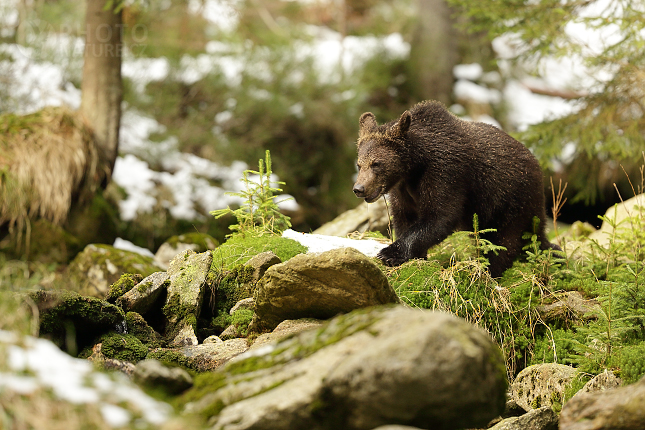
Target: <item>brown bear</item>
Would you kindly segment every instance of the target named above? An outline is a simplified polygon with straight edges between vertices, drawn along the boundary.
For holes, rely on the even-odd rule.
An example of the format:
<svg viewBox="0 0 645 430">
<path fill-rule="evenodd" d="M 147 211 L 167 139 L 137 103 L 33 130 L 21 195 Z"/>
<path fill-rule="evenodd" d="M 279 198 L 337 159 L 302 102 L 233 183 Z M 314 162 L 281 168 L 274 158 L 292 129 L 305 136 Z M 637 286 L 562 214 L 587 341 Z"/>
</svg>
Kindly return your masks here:
<svg viewBox="0 0 645 430">
<path fill-rule="evenodd" d="M 546 218 L 542 171 L 537 160 L 525 146 L 501 130 L 491 125 L 463 120 L 450 113 L 439 101 L 424 101 L 404 112 L 398 120 L 379 126 L 373 113 L 365 112 L 359 119 L 360 129 L 357 145 L 358 159 L 358 177 L 353 189 L 356 195 L 370 204 L 386 193 L 391 206 L 396 241 L 379 252 L 378 256 L 387 266 L 397 266 L 410 259 L 426 257 L 428 249 L 440 242 L 455 230 L 472 230 L 474 213 L 478 215 L 480 229 L 496 228 L 496 232 L 485 234 L 488 240 L 507 249 L 496 255 L 491 251 L 488 255 L 491 275 L 499 278 L 521 252 L 523 233 L 533 231 L 533 218 L 538 217 L 540 221 L 537 233 L 541 248 L 560 250 L 559 246 L 549 243 L 544 232 Z"/>
</svg>

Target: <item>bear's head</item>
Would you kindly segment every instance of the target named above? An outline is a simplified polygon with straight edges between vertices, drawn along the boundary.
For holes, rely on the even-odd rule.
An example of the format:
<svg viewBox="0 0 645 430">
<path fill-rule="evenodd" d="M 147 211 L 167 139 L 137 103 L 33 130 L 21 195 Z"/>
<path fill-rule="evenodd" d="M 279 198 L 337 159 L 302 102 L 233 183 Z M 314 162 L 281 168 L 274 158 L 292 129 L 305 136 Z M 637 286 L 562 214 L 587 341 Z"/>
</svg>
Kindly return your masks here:
<svg viewBox="0 0 645 430">
<path fill-rule="evenodd" d="M 405 168 L 404 155 L 408 131 L 411 121 L 411 115 L 409 111 L 405 111 L 397 121 L 389 124 L 378 126 L 374 114 L 367 112 L 361 115 L 359 122 L 359 138 L 357 143 L 358 161 L 357 159 L 358 175 L 357 180 L 352 189 L 358 198 L 364 198 L 367 203 L 372 203 L 385 194 L 395 185 L 403 179 Z"/>
</svg>

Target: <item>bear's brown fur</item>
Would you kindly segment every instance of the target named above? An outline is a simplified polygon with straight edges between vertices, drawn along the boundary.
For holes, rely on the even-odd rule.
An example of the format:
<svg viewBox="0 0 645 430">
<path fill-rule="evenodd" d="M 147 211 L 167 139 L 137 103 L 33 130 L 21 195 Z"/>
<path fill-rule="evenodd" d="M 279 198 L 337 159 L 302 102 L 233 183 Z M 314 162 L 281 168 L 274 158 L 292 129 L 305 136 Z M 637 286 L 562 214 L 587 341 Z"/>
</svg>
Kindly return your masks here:
<svg viewBox="0 0 645 430">
<path fill-rule="evenodd" d="M 480 229 L 494 228 L 497 232 L 487 234 L 488 240 L 507 249 L 496 255 L 488 253 L 491 275 L 498 278 L 521 252 L 523 232 L 533 232 L 533 219 L 537 216 L 540 220 L 537 233 L 542 249 L 561 249 L 548 241 L 544 232 L 546 217 L 542 173 L 539 163 L 526 147 L 501 130 L 491 125 L 463 120 L 450 113 L 439 101 L 427 101 L 418 104 L 403 113 L 399 119 L 379 126 L 371 112 L 364 113 L 360 118 L 360 130 L 357 144 L 359 173 L 354 188 L 355 194 L 370 203 L 376 201 L 381 195 L 388 194 L 397 240 L 377 255 L 386 265 L 395 266 L 414 258 L 425 258 L 430 247 L 436 245 L 455 230 L 472 229 L 473 215 L 478 215 Z"/>
</svg>

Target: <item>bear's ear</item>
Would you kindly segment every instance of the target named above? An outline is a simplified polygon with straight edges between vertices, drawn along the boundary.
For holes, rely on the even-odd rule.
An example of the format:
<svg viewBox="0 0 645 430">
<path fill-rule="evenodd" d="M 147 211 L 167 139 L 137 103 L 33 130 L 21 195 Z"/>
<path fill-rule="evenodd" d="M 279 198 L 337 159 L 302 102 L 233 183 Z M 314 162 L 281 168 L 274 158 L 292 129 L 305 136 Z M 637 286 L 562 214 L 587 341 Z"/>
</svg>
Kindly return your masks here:
<svg viewBox="0 0 645 430">
<path fill-rule="evenodd" d="M 397 123 L 392 126 L 391 131 L 392 135 L 398 136 L 405 137 L 410 126 L 411 122 L 411 114 L 407 109 L 401 116 Z"/>
<path fill-rule="evenodd" d="M 359 132 L 359 136 L 362 136 L 368 133 L 377 127 L 377 123 L 374 114 L 370 112 L 366 112 L 361 115 L 359 121 L 359 125 L 360 129 Z"/>
</svg>

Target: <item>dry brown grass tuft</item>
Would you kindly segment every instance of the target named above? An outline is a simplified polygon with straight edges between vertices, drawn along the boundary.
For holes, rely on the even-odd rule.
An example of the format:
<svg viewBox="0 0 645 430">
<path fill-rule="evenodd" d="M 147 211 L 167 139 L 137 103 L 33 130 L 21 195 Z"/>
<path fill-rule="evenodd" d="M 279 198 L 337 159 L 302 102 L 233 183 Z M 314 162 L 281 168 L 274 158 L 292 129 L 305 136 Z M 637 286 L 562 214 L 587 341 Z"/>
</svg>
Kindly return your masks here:
<svg viewBox="0 0 645 430">
<path fill-rule="evenodd" d="M 83 121 L 79 113 L 60 107 L 44 109 L 36 113 L 24 116 L 10 114 L 0 115 L 0 225 L 7 224 L 11 232 L 21 239 L 23 234 L 29 235 L 29 219 L 43 218 L 59 225 L 64 222 L 74 201 L 81 201 L 92 194 L 108 175 L 107 167 L 101 165 L 101 158 L 96 146 L 91 130 Z"/>
</svg>

